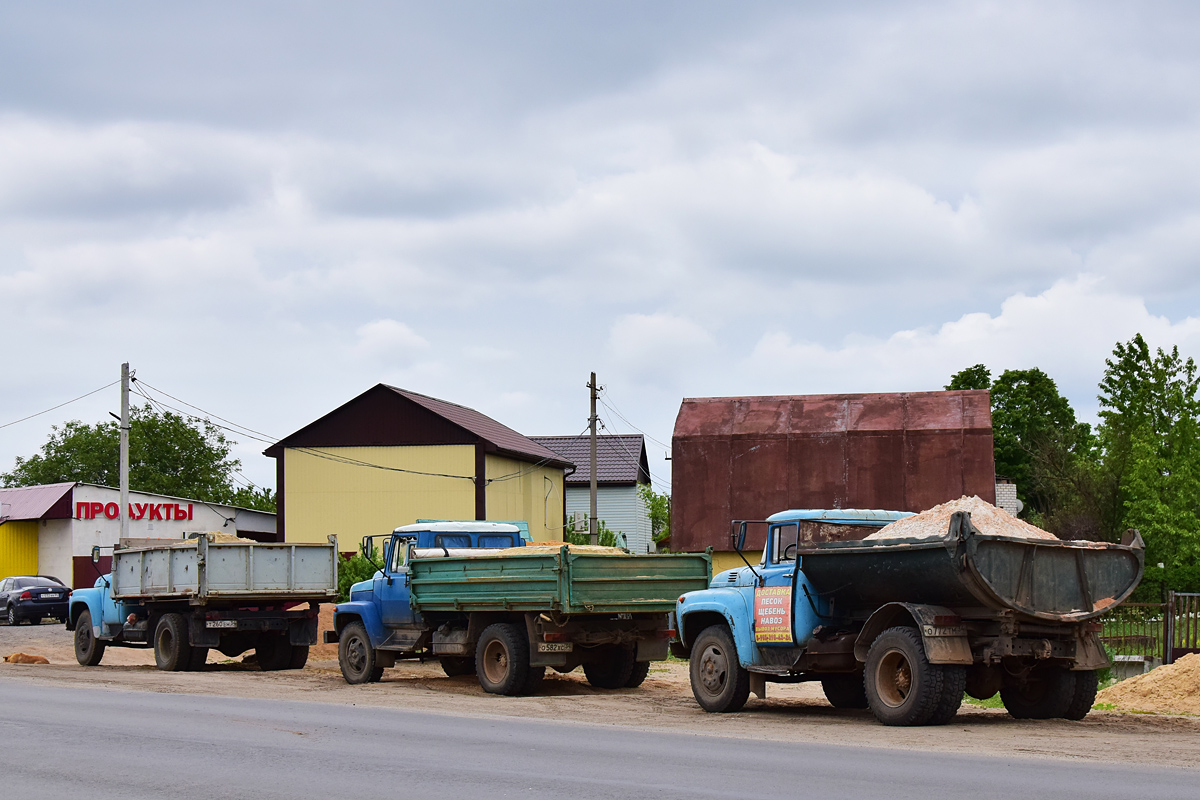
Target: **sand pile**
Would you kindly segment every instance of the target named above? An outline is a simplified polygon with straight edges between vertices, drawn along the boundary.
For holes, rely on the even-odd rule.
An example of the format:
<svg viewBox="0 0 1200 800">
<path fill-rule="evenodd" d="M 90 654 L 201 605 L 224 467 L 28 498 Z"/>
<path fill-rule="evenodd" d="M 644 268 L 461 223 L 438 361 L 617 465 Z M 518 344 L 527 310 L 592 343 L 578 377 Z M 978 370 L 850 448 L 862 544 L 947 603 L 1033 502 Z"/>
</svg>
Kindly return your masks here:
<svg viewBox="0 0 1200 800">
<path fill-rule="evenodd" d="M 557 553 L 566 544 L 570 552 L 575 553 L 608 554 L 626 554 L 621 548 L 595 545 L 587 545 L 567 544 L 562 542 L 531 542 L 525 546 L 501 550 L 496 554 L 501 556 L 510 555 L 532 555 Z"/>
<path fill-rule="evenodd" d="M 942 504 L 914 516 L 896 521 L 867 536 L 866 540 L 910 538 L 943 538 L 948 534 L 951 515 L 959 511 L 970 512 L 973 525 L 983 534 L 1007 536 L 1030 539 L 1057 540 L 1055 536 L 1021 520 L 976 496 L 965 497 Z"/>
<path fill-rule="evenodd" d="M 1174 664 L 1160 666 L 1145 674 L 1128 679 L 1100 692 L 1097 697 L 1098 702 L 1111 704 L 1122 709 L 1161 713 L 1173 713 L 1200 714 L 1200 654 L 1189 654 L 1179 658 Z"/>
</svg>

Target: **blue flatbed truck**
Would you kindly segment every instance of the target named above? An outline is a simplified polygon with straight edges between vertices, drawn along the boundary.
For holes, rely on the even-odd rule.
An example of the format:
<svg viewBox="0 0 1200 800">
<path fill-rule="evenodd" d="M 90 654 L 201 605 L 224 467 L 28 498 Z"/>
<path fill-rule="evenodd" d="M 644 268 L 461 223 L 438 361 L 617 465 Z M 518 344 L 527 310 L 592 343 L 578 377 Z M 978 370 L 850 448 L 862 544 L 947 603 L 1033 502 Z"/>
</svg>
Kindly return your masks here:
<svg viewBox="0 0 1200 800">
<path fill-rule="evenodd" d="M 334 630 L 325 632 L 325 642 L 339 644 L 339 661 L 344 678 L 352 685 L 376 681 L 399 659 L 438 659 L 449 676 L 475 673 L 482 687 L 490 693 L 509 695 L 536 693 L 547 668 L 565 673 L 582 666 L 589 682 L 599 688 L 637 687 L 646 677 L 650 662 L 667 658 L 675 601 L 681 593 L 706 586 L 712 570 L 709 554 L 636 555 L 613 548 L 576 547 L 557 542 L 525 546 L 515 525 L 489 522 L 434 522 L 402 526 L 385 537 L 367 537 L 366 552 L 375 553 L 375 538 L 384 538 L 381 566 L 372 578 L 352 586 L 350 600 L 335 607 Z"/>
<path fill-rule="evenodd" d="M 1144 549 L 1137 531 L 1129 531 L 1121 544 L 1034 539 L 980 533 L 966 511 L 953 513 L 944 537 L 861 539 L 873 530 L 911 514 L 904 512 L 865 510 L 790 510 L 768 517 L 766 543 L 760 563 L 718 573 L 707 589 L 683 594 L 676 605 L 679 639 L 673 646 L 677 655 L 690 658 L 691 687 L 696 700 L 707 712 L 739 711 L 752 692 L 765 699 L 768 682 L 820 681 L 829 703 L 839 708 L 869 708 L 880 722 L 891 725 L 945 724 L 956 714 L 965 693 L 983 700 L 999 693 L 1009 713 L 1018 718 L 1083 718 L 1095 702 L 1097 671 L 1110 663 L 1099 639 L 1099 616 L 1129 597 L 1142 577 Z M 741 553 L 750 521 L 734 521 L 731 533 L 735 548 Z M 858 529 L 847 541 L 819 541 L 840 526 Z"/>
</svg>

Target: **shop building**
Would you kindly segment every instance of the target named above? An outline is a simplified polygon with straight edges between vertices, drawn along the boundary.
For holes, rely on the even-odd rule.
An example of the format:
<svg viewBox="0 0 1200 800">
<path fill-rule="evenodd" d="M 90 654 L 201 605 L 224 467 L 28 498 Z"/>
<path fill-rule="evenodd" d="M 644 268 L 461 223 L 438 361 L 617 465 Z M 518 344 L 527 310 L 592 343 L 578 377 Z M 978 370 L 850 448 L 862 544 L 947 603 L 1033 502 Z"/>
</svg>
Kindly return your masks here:
<svg viewBox="0 0 1200 800">
<path fill-rule="evenodd" d="M 499 422 L 471 408 L 388 385 L 379 384 L 263 451 L 276 460 L 278 529 L 288 542 L 322 542 L 330 534 L 337 534 L 343 550 L 351 550 L 364 535 L 381 534 L 422 519 L 453 520 L 524 521 L 533 541 L 561 541 L 564 523 L 564 473 L 574 467 L 568 460 Z"/>
<path fill-rule="evenodd" d="M 51 575 L 76 588 L 93 585 L 98 572 L 108 572 L 112 548 L 120 538 L 121 521 L 120 492 L 116 488 L 84 483 L 69 482 L 20 488 L 0 488 L 0 577 L 30 574 Z M 184 539 L 189 532 L 220 531 L 259 541 L 277 541 L 275 513 L 175 497 L 131 491 L 126 511 L 130 538 Z M 97 544 L 103 549 L 101 565 L 94 566 L 90 555 Z"/>
<path fill-rule="evenodd" d="M 635 553 L 651 553 L 655 551 L 649 514 L 641 490 L 641 486 L 651 484 L 643 435 L 597 435 L 597 517 L 610 530 L 624 537 L 625 546 Z M 590 514 L 590 435 L 574 436 L 539 436 L 530 438 L 577 465 L 576 470 L 565 478 L 566 516 L 571 517 Z"/>
</svg>

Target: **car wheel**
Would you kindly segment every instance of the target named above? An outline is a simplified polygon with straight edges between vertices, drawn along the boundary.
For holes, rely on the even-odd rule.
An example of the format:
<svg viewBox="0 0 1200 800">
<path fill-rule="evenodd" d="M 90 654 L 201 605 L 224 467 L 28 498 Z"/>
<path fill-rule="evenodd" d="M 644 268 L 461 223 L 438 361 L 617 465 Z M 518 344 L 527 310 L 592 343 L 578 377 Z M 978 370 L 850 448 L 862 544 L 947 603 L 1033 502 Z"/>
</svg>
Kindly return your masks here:
<svg viewBox="0 0 1200 800">
<path fill-rule="evenodd" d="M 89 610 L 83 610 L 77 620 L 74 635 L 74 645 L 76 657 L 79 664 L 83 666 L 95 666 L 100 664 L 105 648 L 105 643 L 96 639 L 94 635 L 91 616 Z"/>
<path fill-rule="evenodd" d="M 16 626 L 19 622 L 15 612 L 15 608 L 9 604 L 6 615 L 7 624 L 11 626 Z"/>
<path fill-rule="evenodd" d="M 482 688 L 489 693 L 514 696 L 524 692 L 530 676 L 529 647 L 524 628 L 516 624 L 496 623 L 487 627 L 480 637 L 476 651 L 476 674 Z"/>
</svg>

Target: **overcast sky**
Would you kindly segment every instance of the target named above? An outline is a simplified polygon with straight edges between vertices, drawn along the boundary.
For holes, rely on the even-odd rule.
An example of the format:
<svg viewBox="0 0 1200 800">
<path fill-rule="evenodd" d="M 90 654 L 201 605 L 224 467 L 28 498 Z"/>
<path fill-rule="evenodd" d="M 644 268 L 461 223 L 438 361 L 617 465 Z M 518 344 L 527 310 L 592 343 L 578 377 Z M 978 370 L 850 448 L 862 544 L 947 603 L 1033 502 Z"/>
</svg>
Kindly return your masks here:
<svg viewBox="0 0 1200 800">
<path fill-rule="evenodd" d="M 576 434 L 586 427 L 588 371 L 608 388 L 601 414 L 612 433 L 640 429 L 667 443 L 683 396 L 933 390 L 967 365 L 1046 369 L 1086 419 L 1094 419 L 1096 384 L 1114 344 L 1142 331 L 1151 343 L 1200 356 L 1200 12 L 1195 3 L 364 3 L 2 3 L 0 7 L 0 293 L 4 338 L 0 426 L 112 382 L 127 359 L 146 383 L 243 425 L 282 437 L 381 381 L 474 407 L 526 434 Z M 118 407 L 117 388 L 0 431 L 0 470 L 40 447 L 54 422 L 101 419 Z M 236 449 L 251 480 L 274 486 L 274 463 L 246 438 Z M 660 446 L 650 442 L 651 468 L 663 488 L 671 476 Z"/>
</svg>

